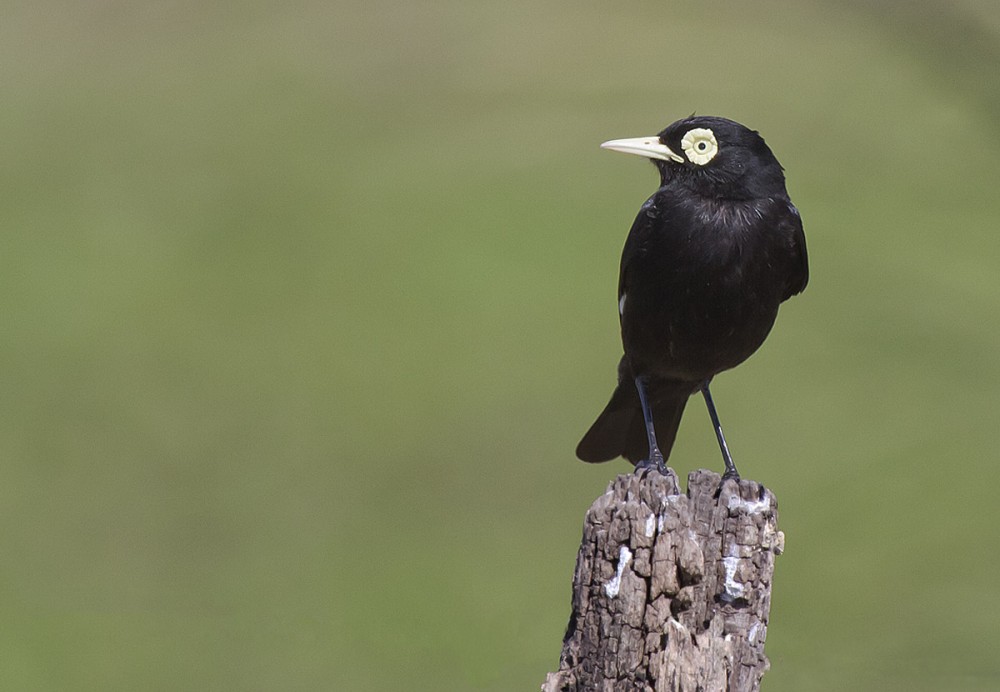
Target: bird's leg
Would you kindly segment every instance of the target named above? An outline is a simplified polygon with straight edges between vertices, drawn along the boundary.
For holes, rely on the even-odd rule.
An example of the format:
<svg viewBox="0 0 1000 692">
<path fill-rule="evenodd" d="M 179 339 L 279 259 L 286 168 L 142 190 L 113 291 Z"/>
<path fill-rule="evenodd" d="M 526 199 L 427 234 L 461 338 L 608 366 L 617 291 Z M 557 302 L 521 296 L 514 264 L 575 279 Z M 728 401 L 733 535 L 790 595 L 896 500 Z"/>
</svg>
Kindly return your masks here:
<svg viewBox="0 0 1000 692">
<path fill-rule="evenodd" d="M 652 467 L 665 474 L 667 469 L 663 456 L 658 446 L 655 433 L 651 408 L 647 395 L 645 378 L 640 376 L 635 378 L 635 383 L 639 396 L 647 434 L 649 446 L 649 454 L 646 460 L 637 464 L 637 468 L 642 467 Z"/>
<path fill-rule="evenodd" d="M 716 435 L 725 464 L 726 470 L 722 478 L 723 481 L 730 478 L 740 481 L 740 476 L 733 461 L 724 436 L 719 419 L 709 388 L 710 380 L 706 380 L 702 385 L 701 388 Z"/>
</svg>

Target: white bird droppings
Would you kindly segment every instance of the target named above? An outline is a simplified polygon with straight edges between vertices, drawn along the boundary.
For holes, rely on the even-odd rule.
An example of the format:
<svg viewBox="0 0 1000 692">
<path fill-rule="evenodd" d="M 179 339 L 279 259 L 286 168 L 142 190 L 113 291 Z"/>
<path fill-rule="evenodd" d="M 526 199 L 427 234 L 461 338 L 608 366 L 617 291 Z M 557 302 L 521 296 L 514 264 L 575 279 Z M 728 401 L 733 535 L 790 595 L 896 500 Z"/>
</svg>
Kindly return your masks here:
<svg viewBox="0 0 1000 692">
<path fill-rule="evenodd" d="M 729 496 L 728 507 L 729 510 L 743 509 L 749 514 L 755 514 L 770 509 L 770 495 L 765 495 L 762 500 L 752 501 L 743 499 L 738 495 L 734 495 Z"/>
<path fill-rule="evenodd" d="M 645 534 L 647 538 L 653 538 L 655 531 L 657 522 L 655 514 L 650 514 L 646 521 L 645 526 Z"/>
<path fill-rule="evenodd" d="M 735 576 L 739 564 L 740 558 L 735 556 L 724 557 L 723 560 L 726 572 L 724 584 L 724 592 L 726 597 L 730 600 L 734 600 L 743 596 L 745 588 L 740 582 L 736 581 Z"/>
<path fill-rule="evenodd" d="M 604 585 L 604 590 L 609 598 L 616 598 L 620 590 L 622 577 L 625 569 L 631 561 L 633 555 L 627 546 L 621 546 L 617 568 L 616 575 Z"/>
</svg>

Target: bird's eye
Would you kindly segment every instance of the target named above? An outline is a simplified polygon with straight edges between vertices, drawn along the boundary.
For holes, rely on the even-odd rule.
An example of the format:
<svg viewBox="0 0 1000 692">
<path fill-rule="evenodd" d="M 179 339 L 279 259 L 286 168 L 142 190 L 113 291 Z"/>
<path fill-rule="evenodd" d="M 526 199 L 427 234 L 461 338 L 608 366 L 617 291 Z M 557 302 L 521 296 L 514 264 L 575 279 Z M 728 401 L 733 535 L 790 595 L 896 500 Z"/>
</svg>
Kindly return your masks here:
<svg viewBox="0 0 1000 692">
<path fill-rule="evenodd" d="M 681 140 L 681 146 L 685 154 L 690 161 L 698 165 L 705 165 L 714 158 L 718 151 L 718 144 L 712 130 L 704 128 L 695 128 L 688 131 Z"/>
</svg>

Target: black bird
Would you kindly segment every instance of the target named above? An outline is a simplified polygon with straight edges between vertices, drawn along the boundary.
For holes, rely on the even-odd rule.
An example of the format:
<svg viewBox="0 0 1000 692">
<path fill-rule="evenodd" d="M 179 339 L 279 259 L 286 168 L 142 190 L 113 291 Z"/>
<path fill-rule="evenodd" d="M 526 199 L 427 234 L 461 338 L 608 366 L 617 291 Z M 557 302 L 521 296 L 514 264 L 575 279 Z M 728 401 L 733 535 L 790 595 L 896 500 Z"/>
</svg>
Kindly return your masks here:
<svg viewBox="0 0 1000 692">
<path fill-rule="evenodd" d="M 689 396 L 701 390 L 708 407 L 726 467 L 725 478 L 739 478 L 724 438 L 708 386 L 714 376 L 743 362 L 761 346 L 777 317 L 779 304 L 804 290 L 808 279 L 807 253 L 800 215 L 787 194 L 782 167 L 759 134 L 738 123 L 721 117 L 694 116 L 674 122 L 656 136 L 605 142 L 603 148 L 649 157 L 660 172 L 660 188 L 642 205 L 626 241 L 621 259 L 618 300 L 624 354 L 618 368 L 618 384 L 608 404 L 578 445 L 576 455 L 585 462 L 603 462 L 622 456 L 637 465 L 664 469 Z"/>
</svg>

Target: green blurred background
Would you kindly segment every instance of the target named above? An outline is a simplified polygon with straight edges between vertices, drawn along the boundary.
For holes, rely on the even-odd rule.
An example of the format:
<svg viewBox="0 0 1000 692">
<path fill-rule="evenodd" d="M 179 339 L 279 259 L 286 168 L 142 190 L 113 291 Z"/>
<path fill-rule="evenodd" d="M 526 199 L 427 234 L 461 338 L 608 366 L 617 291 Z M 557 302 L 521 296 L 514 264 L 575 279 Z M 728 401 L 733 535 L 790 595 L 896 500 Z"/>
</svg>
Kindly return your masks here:
<svg viewBox="0 0 1000 692">
<path fill-rule="evenodd" d="M 778 495 L 788 551 L 777 561 L 766 690 L 1000 690 L 996 460 L 1000 269 L 1000 7 L 992 0 L 937 2 L 466 2 L 176 2 L 9 2 L 0 29 L 1 304 L 0 475 L 0 688 L 15 690 L 534 690 L 557 665 L 583 513 L 625 462 L 590 467 L 574 460 L 574 444 L 607 400 L 620 350 L 615 297 L 619 251 L 634 214 L 657 182 L 651 165 L 597 148 L 604 139 L 649 134 L 692 112 L 729 116 L 760 130 L 787 169 L 790 191 L 805 219 L 813 275 L 807 292 L 787 304 L 765 348 L 713 387 L 739 467 Z M 692 405 L 670 463 L 680 472 L 721 466 L 707 414 Z"/>
</svg>

